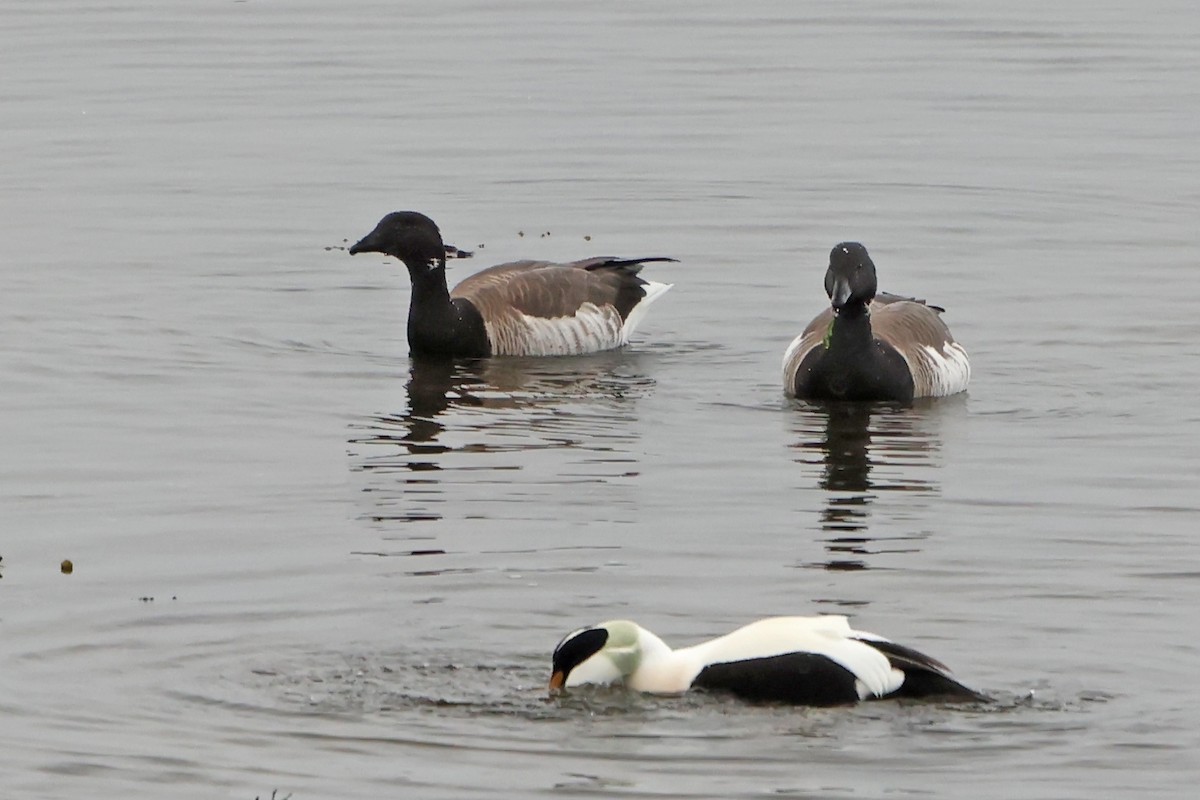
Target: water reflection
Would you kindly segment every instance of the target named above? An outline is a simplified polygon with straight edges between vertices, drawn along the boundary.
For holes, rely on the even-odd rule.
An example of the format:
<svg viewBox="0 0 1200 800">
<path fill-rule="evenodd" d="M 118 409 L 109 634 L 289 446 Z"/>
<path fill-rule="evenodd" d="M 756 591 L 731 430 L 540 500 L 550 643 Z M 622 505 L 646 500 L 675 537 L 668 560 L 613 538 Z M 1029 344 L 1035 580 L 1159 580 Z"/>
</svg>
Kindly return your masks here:
<svg viewBox="0 0 1200 800">
<path fill-rule="evenodd" d="M 639 353 L 617 352 L 584 357 L 544 359 L 412 360 L 400 411 L 373 414 L 355 426 L 350 442 L 356 470 L 368 476 L 370 507 L 365 516 L 380 524 L 437 521 L 455 513 L 464 518 L 537 520 L 539 503 L 569 517 L 573 493 L 585 507 L 603 501 L 608 512 L 628 504 L 603 488 L 639 473 L 634 449 L 636 400 L 652 390 L 655 382 L 639 367 Z"/>
<path fill-rule="evenodd" d="M 917 543 L 929 536 L 927 531 L 912 531 L 907 521 L 920 516 L 911 513 L 913 498 L 929 497 L 937 492 L 935 455 L 940 451 L 936 420 L 939 410 L 932 405 L 907 408 L 865 403 L 806 404 L 794 428 L 800 440 L 793 445 L 797 462 L 817 469 L 817 485 L 825 492 L 825 502 L 819 515 L 819 529 L 829 535 L 822 540 L 830 557 L 824 562 L 806 565 L 831 570 L 853 571 L 871 568 L 868 556 L 919 551 Z M 884 493 L 896 493 L 895 502 L 879 503 Z M 873 516 L 883 518 L 873 523 Z"/>
</svg>

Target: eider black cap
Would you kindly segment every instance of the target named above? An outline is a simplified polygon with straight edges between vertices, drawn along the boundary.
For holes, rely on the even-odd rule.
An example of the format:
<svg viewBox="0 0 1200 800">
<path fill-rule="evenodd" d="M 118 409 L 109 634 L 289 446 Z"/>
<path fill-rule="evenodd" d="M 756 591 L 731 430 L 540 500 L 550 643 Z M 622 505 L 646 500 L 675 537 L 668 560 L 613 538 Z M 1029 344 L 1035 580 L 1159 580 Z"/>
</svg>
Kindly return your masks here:
<svg viewBox="0 0 1200 800">
<path fill-rule="evenodd" d="M 550 689 L 555 690 L 562 687 L 573 669 L 601 650 L 607 642 L 610 633 L 604 628 L 587 628 L 567 634 L 556 647 L 552 659 L 552 676 L 550 682 Z"/>
</svg>

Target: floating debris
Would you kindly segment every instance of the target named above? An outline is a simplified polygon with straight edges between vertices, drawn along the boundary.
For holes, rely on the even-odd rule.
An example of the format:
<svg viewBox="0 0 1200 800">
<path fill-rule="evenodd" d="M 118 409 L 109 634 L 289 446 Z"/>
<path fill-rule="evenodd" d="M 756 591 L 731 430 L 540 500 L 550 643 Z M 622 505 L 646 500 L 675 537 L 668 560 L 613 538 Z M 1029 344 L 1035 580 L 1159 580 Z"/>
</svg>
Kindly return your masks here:
<svg viewBox="0 0 1200 800">
<path fill-rule="evenodd" d="M 62 574 L 68 575 L 73 573 L 73 564 L 71 560 L 66 559 L 61 562 L 60 566 L 60 570 Z"/>
<path fill-rule="evenodd" d="M 269 800 L 290 800 L 292 797 L 292 793 L 277 798 L 278 789 L 273 789 Z M 256 796 L 255 800 L 263 800 L 263 798 Z"/>
</svg>

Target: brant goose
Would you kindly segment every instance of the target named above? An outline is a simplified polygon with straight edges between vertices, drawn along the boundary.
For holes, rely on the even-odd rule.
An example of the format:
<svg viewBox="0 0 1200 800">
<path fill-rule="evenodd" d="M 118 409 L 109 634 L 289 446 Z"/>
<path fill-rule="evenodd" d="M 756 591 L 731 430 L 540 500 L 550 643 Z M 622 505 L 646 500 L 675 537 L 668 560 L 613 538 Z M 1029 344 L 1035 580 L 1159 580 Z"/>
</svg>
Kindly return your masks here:
<svg viewBox="0 0 1200 800">
<path fill-rule="evenodd" d="M 967 353 L 953 338 L 939 314 L 944 310 L 916 299 L 878 292 L 875 267 L 863 244 L 845 241 L 832 249 L 824 286 L 832 307 L 819 314 L 789 346 L 782 361 L 785 394 L 806 399 L 909 402 L 917 397 L 941 397 L 965 391 L 971 374 Z"/>
<path fill-rule="evenodd" d="M 726 692 L 748 701 L 820 706 L 852 704 L 862 700 L 893 697 L 930 698 L 957 701 L 984 701 L 988 698 L 958 683 L 943 664 L 930 657 L 871 633 L 853 630 L 844 616 L 766 618 L 743 627 L 727 635 L 675 651 L 654 634 L 630 621 L 616 620 L 568 633 L 554 650 L 550 690 L 589 684 L 622 683 L 634 691 L 675 695 L 694 688 Z"/>
<path fill-rule="evenodd" d="M 437 225 L 422 213 L 403 211 L 386 215 L 371 232 L 348 250 L 350 254 L 377 252 L 393 256 L 406 264 L 412 284 L 407 330 L 411 353 L 416 356 L 481 357 L 496 355 L 533 356 L 571 355 L 606 350 L 625 345 L 653 301 L 672 286 L 643 280 L 638 274 L 646 262 L 676 261 L 670 258 L 617 259 L 600 257 L 562 264 L 540 261 L 520 261 L 493 266 L 469 277 L 448 292 L 445 274 L 446 254 L 458 252 L 444 245 Z"/>
</svg>

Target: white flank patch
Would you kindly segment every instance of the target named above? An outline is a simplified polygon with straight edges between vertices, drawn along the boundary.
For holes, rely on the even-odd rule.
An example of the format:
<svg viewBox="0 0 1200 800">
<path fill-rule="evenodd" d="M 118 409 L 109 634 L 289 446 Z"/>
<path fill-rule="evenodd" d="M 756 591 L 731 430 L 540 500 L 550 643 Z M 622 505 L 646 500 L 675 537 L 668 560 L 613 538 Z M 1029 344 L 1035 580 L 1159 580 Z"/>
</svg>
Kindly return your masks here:
<svg viewBox="0 0 1200 800">
<path fill-rule="evenodd" d="M 624 324 L 614 307 L 584 303 L 574 315 L 548 318 L 517 313 L 506 317 L 497 323 L 485 322 L 486 331 L 495 355 L 547 356 L 576 355 L 613 349 L 625 345 L 643 317 L 649 304 L 670 289 L 672 285 L 648 282 L 645 287 L 646 295 L 631 311 Z"/>
<path fill-rule="evenodd" d="M 804 343 L 805 338 L 804 334 L 800 334 L 793 340 L 785 351 L 782 362 L 782 375 L 785 392 L 788 396 L 793 396 L 796 373 L 799 366 L 799 362 L 794 363 Z"/>
<path fill-rule="evenodd" d="M 522 314 L 508 319 L 501 325 L 486 324 L 486 328 L 495 355 L 560 356 L 588 353 L 616 348 L 622 344 L 620 317 L 612 307 L 602 308 L 590 303 L 584 303 L 573 316 L 546 318 Z"/>
<path fill-rule="evenodd" d="M 644 298 L 632 309 L 626 319 L 621 332 L 621 345 L 627 344 L 633 334 L 645 315 L 650 305 L 658 298 L 672 288 L 673 284 L 667 284 L 648 281 L 643 287 L 645 294 Z"/>
<path fill-rule="evenodd" d="M 784 354 L 782 364 L 785 371 L 785 379 L 787 366 L 802 345 L 805 336 L 802 334 L 795 337 L 789 345 Z"/>
<path fill-rule="evenodd" d="M 940 397 L 952 395 L 966 390 L 970 377 L 970 366 L 966 350 L 957 343 L 944 344 L 945 354 L 931 346 L 922 346 L 921 351 L 928 364 L 928 373 L 930 380 L 929 396 Z"/>
</svg>

